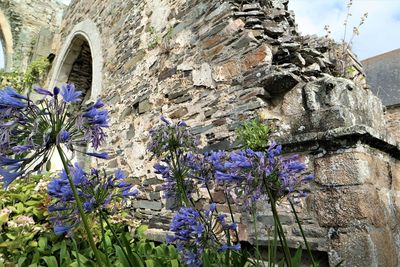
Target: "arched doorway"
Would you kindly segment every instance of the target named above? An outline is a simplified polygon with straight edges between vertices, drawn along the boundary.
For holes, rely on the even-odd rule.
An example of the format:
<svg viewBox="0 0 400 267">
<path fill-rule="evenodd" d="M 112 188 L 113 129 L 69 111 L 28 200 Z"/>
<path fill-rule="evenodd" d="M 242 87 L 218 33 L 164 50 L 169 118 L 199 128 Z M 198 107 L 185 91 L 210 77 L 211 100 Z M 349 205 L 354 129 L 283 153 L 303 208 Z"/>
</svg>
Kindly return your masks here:
<svg viewBox="0 0 400 267">
<path fill-rule="evenodd" d="M 72 31 L 67 37 L 63 45 L 56 56 L 53 66 L 49 88 L 56 86 L 60 87 L 66 83 L 74 83 L 77 90 L 83 91 L 82 105 L 89 101 L 96 101 L 101 92 L 102 86 L 102 72 L 103 62 L 101 44 L 100 34 L 95 24 L 89 20 L 85 20 L 74 27 Z M 69 156 L 72 157 L 83 165 L 88 165 L 88 158 L 79 153 Z M 58 169 L 62 166 L 59 159 L 52 159 L 52 168 Z M 77 150 L 83 151 L 87 151 L 89 147 L 76 147 Z"/>
<path fill-rule="evenodd" d="M 90 47 L 88 42 L 83 36 L 78 34 L 74 38 L 71 43 L 68 52 L 65 57 L 65 59 L 61 68 L 55 85 L 60 87 L 66 83 L 74 83 L 77 90 L 83 92 L 83 103 L 90 99 L 92 83 L 93 69 L 92 56 Z"/>
<path fill-rule="evenodd" d="M 49 87 L 60 86 L 67 82 L 74 82 L 78 90 L 86 91 L 86 100 L 95 101 L 100 95 L 102 88 L 102 76 L 103 60 L 100 34 L 94 22 L 89 20 L 85 20 L 76 25 L 66 39 L 63 45 L 57 54 L 53 66 Z"/>
</svg>

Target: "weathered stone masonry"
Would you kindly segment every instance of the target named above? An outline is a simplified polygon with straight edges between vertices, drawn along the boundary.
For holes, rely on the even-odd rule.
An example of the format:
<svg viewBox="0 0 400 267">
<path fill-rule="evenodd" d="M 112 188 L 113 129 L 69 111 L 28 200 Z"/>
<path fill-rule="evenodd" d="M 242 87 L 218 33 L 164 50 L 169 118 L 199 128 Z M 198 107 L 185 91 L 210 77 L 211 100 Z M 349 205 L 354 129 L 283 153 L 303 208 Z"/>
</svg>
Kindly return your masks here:
<svg viewBox="0 0 400 267">
<path fill-rule="evenodd" d="M 68 47 L 77 34 L 88 41 L 93 62 L 92 91 L 106 100 L 111 113 L 109 142 L 103 149 L 110 151 L 113 157 L 106 166 L 110 168 L 120 166 L 137 177 L 143 193 L 134 204 L 135 216 L 152 227 L 148 234 L 155 238 L 161 238 L 160 229 L 167 229 L 171 214 L 160 194 L 160 178 L 152 173 L 152 164 L 145 150 L 149 129 L 158 123 L 161 113 L 171 118 L 186 120 L 200 136 L 205 149 L 235 148 L 234 130 L 240 122 L 259 114 L 275 129 L 274 139 L 284 144 L 287 153 L 298 152 L 315 172 L 316 180 L 310 187 L 312 193 L 301 206 L 301 218 L 313 250 L 320 251 L 321 263 L 332 266 L 344 258 L 344 266 L 398 266 L 400 243 L 399 221 L 400 179 L 399 144 L 386 134 L 382 103 L 356 79 L 356 83 L 346 79 L 333 77 L 337 72 L 337 61 L 328 40 L 298 36 L 293 14 L 287 10 L 287 0 L 243 1 L 172 1 L 75 0 L 66 12 L 62 25 L 56 66 L 51 73 L 53 84 L 64 63 L 68 61 Z M 292 246 L 296 248 L 302 241 L 293 219 L 282 204 L 282 218 Z M 248 214 L 237 214 L 242 240 L 253 241 Z M 266 242 L 265 228 L 272 223 L 271 214 L 266 211 L 257 217 L 257 223 L 264 228 L 259 238 Z M 221 210 L 226 207 L 220 202 Z"/>
<path fill-rule="evenodd" d="M 26 0 L 22 1 L 18 0 L 2 0 L 0 3 L 0 38 L 4 49 L 5 57 L 5 69 L 8 71 L 14 70 L 25 71 L 30 62 L 40 56 L 47 56 L 52 52 L 52 43 L 57 34 L 58 26 L 60 24 L 63 12 L 66 6 L 54 0 Z"/>
</svg>

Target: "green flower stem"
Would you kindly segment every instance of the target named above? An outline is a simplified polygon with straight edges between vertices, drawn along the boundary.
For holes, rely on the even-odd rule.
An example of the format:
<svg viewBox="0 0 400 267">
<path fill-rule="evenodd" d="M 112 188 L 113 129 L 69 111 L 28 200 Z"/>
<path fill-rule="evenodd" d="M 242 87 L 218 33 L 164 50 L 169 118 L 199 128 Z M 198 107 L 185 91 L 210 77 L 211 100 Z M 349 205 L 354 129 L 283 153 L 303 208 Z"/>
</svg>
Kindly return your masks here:
<svg viewBox="0 0 400 267">
<path fill-rule="evenodd" d="M 129 263 L 131 267 L 136 267 L 131 261 L 133 260 L 130 258 L 125 250 L 123 245 L 115 230 L 109 222 L 107 218 L 104 213 L 100 211 L 100 216 L 102 216 L 103 220 L 104 220 L 111 231 L 113 235 L 117 241 L 118 245 L 121 247 L 122 251 L 123 252 L 125 257 L 127 258 Z M 131 251 L 134 253 L 142 260 L 142 257 L 135 251 Z"/>
<path fill-rule="evenodd" d="M 82 204 L 75 185 L 71 177 L 68 165 L 67 160 L 62 149 L 60 145 L 57 145 L 58 154 L 59 154 L 63 164 L 65 170 L 72 190 L 75 198 L 80 215 L 88 238 L 89 243 L 95 256 L 97 263 L 97 265 L 101 266 L 102 260 L 95 244 L 93 236 L 88 223 L 87 217 L 84 212 Z"/>
<path fill-rule="evenodd" d="M 280 221 L 279 215 L 276 208 L 276 203 L 274 198 L 270 190 L 266 184 L 264 182 L 269 199 L 270 199 L 271 207 L 273 214 L 273 215 L 277 229 L 274 231 L 278 231 L 278 235 L 280 240 L 281 245 L 283 249 L 287 266 L 290 267 L 292 266 L 291 257 L 291 256 L 287 242 L 284 233 L 282 225 Z"/>
<path fill-rule="evenodd" d="M 108 254 L 108 248 L 105 238 L 105 233 L 103 223 L 102 217 L 100 212 L 99 214 L 99 220 L 101 228 L 102 240 L 102 241 L 104 248 L 106 260 L 106 265 L 110 267 L 111 267 L 111 266 Z"/>
<path fill-rule="evenodd" d="M 296 221 L 298 225 L 302 236 L 305 243 L 306 248 L 310 258 L 312 262 L 312 266 L 315 267 L 319 265 L 315 262 L 315 261 L 312 255 L 312 253 L 306 238 L 300 221 L 296 211 L 294 205 L 290 199 L 289 198 L 289 202 L 291 206 L 293 213 L 295 216 Z"/>
<path fill-rule="evenodd" d="M 177 186 L 180 196 L 179 201 L 181 206 L 183 199 L 184 204 L 188 207 L 192 206 L 195 207 L 194 203 L 193 202 L 192 204 L 187 195 L 184 184 L 184 176 L 179 160 L 178 152 L 175 148 L 175 150 L 169 150 L 173 167 L 175 171 L 174 173 L 176 181 L 177 181 Z"/>
<path fill-rule="evenodd" d="M 278 238 L 276 229 L 273 232 L 274 236 L 273 240 L 269 240 L 268 245 L 268 266 L 270 267 L 274 267 L 275 265 L 277 249 L 277 238 Z M 278 228 L 277 227 L 275 220 L 274 221 L 274 229 Z"/>
<path fill-rule="evenodd" d="M 82 266 L 81 263 L 80 259 L 79 254 L 78 248 L 76 242 L 74 238 L 72 238 L 73 243 L 76 254 L 77 263 L 78 267 L 81 267 Z"/>
<path fill-rule="evenodd" d="M 257 266 L 261 265 L 258 263 L 262 260 L 259 248 L 258 234 L 257 230 L 256 213 L 256 206 L 255 202 L 252 202 L 252 209 L 253 223 L 254 232 L 255 236 L 256 246 L 257 262 Z"/>
<path fill-rule="evenodd" d="M 225 196 L 228 206 L 229 209 L 232 222 L 232 223 L 236 223 L 235 222 L 233 214 L 232 209 L 229 198 L 228 194 L 225 192 L 224 191 Z M 241 241 L 239 239 L 239 237 L 238 232 L 236 228 L 234 229 L 237 242 Z M 208 187 L 207 188 L 208 190 Z"/>
</svg>

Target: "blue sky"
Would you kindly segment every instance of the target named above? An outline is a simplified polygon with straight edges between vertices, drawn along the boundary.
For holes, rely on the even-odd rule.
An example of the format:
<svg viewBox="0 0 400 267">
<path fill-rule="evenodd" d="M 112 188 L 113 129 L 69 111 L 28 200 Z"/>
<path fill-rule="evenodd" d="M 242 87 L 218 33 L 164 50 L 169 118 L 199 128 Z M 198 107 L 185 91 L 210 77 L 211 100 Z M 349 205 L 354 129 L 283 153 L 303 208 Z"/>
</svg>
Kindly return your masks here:
<svg viewBox="0 0 400 267">
<path fill-rule="evenodd" d="M 364 59 L 396 49 L 400 47 L 400 0 L 353 0 L 353 4 L 350 11 L 352 15 L 349 21 L 347 39 L 351 37 L 353 27 L 358 25 L 360 18 L 364 13 L 368 12 L 368 17 L 365 22 L 360 28 L 360 35 L 355 37 L 353 41 L 353 51 L 358 55 L 359 59 Z M 289 9 L 295 10 L 296 20 L 300 31 L 304 34 L 312 34 L 325 35 L 324 26 L 330 25 L 333 37 L 339 41 L 343 38 L 344 28 L 343 22 L 347 13 L 347 0 L 289 0 Z"/>
<path fill-rule="evenodd" d="M 353 0 L 353 4 L 351 8 L 351 15 L 348 25 L 348 33 L 347 38 L 351 38 L 352 28 L 358 25 L 360 18 L 364 13 L 368 12 L 368 17 L 360 29 L 360 35 L 355 37 L 353 43 L 353 50 L 361 60 L 396 49 L 400 47 L 400 0 Z M 343 38 L 344 27 L 343 23 L 347 12 L 347 6 L 348 0 L 289 0 L 289 8 L 295 11 L 296 16 L 296 20 L 299 26 L 299 30 L 304 34 L 310 34 L 325 35 L 324 26 L 329 25 L 332 32 L 332 36 L 339 41 Z M 0 68 L 5 65 L 1 45 L 0 48 Z M 71 0 L 58 0 L 68 5 Z"/>
</svg>

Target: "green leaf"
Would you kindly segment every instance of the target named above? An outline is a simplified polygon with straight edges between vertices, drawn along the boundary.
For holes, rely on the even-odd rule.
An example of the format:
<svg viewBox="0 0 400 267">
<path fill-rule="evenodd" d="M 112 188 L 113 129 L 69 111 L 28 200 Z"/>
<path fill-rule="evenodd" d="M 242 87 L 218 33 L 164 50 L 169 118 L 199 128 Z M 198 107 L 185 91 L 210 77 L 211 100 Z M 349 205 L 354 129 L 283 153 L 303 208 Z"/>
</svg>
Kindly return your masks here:
<svg viewBox="0 0 400 267">
<path fill-rule="evenodd" d="M 179 263 L 177 259 L 174 259 L 170 261 L 171 265 L 171 267 L 179 267 Z"/>
<path fill-rule="evenodd" d="M 79 260 L 82 261 L 80 262 L 85 264 L 90 261 L 85 257 L 85 256 L 81 254 L 76 252 L 77 251 L 73 251 L 71 252 L 73 256 L 77 259 L 79 256 Z"/>
<path fill-rule="evenodd" d="M 61 266 L 65 266 L 69 264 L 70 262 L 71 261 L 69 252 L 67 250 L 66 242 L 64 239 L 61 244 L 60 255 L 60 260 Z"/>
<path fill-rule="evenodd" d="M 336 263 L 335 267 L 339 267 L 342 266 L 343 262 L 344 264 L 344 260 L 340 261 L 337 265 Z"/>
<path fill-rule="evenodd" d="M 48 160 L 46 164 L 46 170 L 48 173 L 51 169 L 51 160 Z"/>
<path fill-rule="evenodd" d="M 27 257 L 25 256 L 21 257 L 18 259 L 18 266 L 23 266 L 23 263 L 26 261 Z"/>
<path fill-rule="evenodd" d="M 39 236 L 38 245 L 39 245 L 38 249 L 40 252 L 44 252 L 46 250 L 48 241 L 47 237 L 45 237 L 41 236 L 40 238 Z"/>
<path fill-rule="evenodd" d="M 27 206 L 35 206 L 41 203 L 41 201 L 34 200 L 30 200 L 23 203 Z"/>
<path fill-rule="evenodd" d="M 203 254 L 203 267 L 209 267 L 211 266 L 211 262 L 209 258 L 208 252 L 206 250 Z"/>
<path fill-rule="evenodd" d="M 16 236 L 10 233 L 6 233 L 6 235 L 9 239 L 14 240 L 16 239 Z"/>
<path fill-rule="evenodd" d="M 150 260 L 146 260 L 145 263 L 146 263 L 146 267 L 155 267 L 155 263 L 154 260 L 148 259 Z"/>
<path fill-rule="evenodd" d="M 148 229 L 148 226 L 143 224 L 144 225 L 141 225 L 136 229 L 137 235 L 140 239 L 146 239 L 146 237 L 145 233 Z"/>
<path fill-rule="evenodd" d="M 300 267 L 301 263 L 302 254 L 302 250 L 301 245 L 297 250 L 295 254 L 292 258 L 292 263 L 294 267 Z"/>
<path fill-rule="evenodd" d="M 56 258 L 53 256 L 46 256 L 41 258 L 44 260 L 48 267 L 58 267 L 58 264 Z"/>
<path fill-rule="evenodd" d="M 117 245 L 114 245 L 114 246 L 116 253 L 117 259 L 122 263 L 124 267 L 129 267 L 131 266 L 128 259 L 125 256 L 121 247 Z"/>
<path fill-rule="evenodd" d="M 122 240 L 126 249 L 127 253 L 129 257 L 132 261 L 134 266 L 137 267 L 137 266 L 144 267 L 144 263 L 140 256 L 136 253 L 133 253 L 130 246 L 129 242 L 124 234 L 122 234 L 121 237 Z"/>
</svg>

